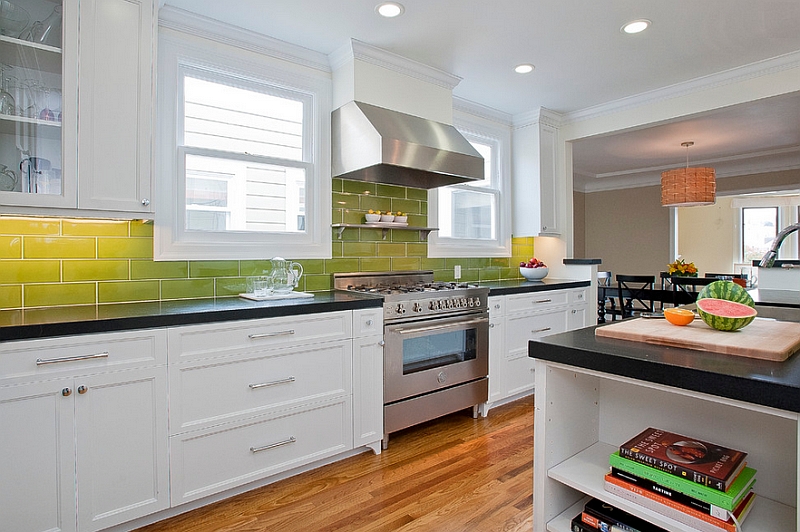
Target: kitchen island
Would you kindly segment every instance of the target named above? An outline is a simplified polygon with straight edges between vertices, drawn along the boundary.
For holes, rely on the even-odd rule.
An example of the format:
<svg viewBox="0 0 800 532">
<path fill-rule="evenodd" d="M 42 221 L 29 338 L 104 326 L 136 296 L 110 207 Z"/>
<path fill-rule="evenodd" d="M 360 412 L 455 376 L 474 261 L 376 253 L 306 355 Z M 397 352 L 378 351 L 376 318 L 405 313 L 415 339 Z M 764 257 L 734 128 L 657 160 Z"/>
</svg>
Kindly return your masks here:
<svg viewBox="0 0 800 532">
<path fill-rule="evenodd" d="M 747 532 L 798 531 L 798 432 L 800 425 L 800 356 L 796 353 L 783 363 L 596 337 L 595 326 L 529 341 L 529 356 L 535 359 L 536 375 L 534 454 L 534 532 L 568 532 L 570 519 L 579 514 L 588 497 L 596 497 L 671 531 L 691 531 L 687 526 L 604 491 L 603 476 L 608 470 L 608 457 L 623 442 L 651 426 L 747 451 L 748 465 L 757 470 L 756 501 L 744 527 Z"/>
</svg>

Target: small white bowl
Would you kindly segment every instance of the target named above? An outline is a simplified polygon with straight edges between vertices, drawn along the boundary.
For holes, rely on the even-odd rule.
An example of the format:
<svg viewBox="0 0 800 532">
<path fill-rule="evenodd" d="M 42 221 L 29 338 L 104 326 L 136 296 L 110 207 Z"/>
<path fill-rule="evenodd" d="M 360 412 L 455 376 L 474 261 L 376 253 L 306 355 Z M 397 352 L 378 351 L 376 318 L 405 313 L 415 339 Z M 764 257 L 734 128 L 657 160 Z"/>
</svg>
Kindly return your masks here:
<svg viewBox="0 0 800 532">
<path fill-rule="evenodd" d="M 381 215 L 377 214 L 372 214 L 368 213 L 366 214 L 365 215 L 366 221 L 371 223 L 380 221 L 381 217 Z"/>
<path fill-rule="evenodd" d="M 525 279 L 530 280 L 540 280 L 547 276 L 549 271 L 548 267 L 533 268 L 519 267 L 520 273 Z"/>
<path fill-rule="evenodd" d="M 393 222 L 395 218 L 395 216 L 393 215 L 381 215 L 380 220 L 382 222 Z"/>
<path fill-rule="evenodd" d="M 408 216 L 404 215 L 400 216 L 395 216 L 394 218 L 394 222 L 397 223 L 407 223 L 408 219 Z"/>
</svg>

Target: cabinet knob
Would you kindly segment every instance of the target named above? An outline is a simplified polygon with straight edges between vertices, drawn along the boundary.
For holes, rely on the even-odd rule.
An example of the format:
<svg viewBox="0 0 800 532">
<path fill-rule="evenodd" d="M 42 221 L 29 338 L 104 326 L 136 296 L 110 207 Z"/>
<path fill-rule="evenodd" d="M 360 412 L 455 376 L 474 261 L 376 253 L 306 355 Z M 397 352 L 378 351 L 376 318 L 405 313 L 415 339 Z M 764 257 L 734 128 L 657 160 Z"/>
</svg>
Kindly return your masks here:
<svg viewBox="0 0 800 532">
<path fill-rule="evenodd" d="M 366 322 L 367 327 L 368 326 L 372 326 L 373 325 L 373 321 L 372 319 L 368 319 Z"/>
<path fill-rule="evenodd" d="M 146 198 L 145 198 L 141 200 L 141 204 L 144 206 L 149 206 L 150 204 L 150 200 Z"/>
<path fill-rule="evenodd" d="M 78 387 L 77 390 L 79 394 L 85 394 L 88 390 L 88 388 L 86 386 L 82 385 Z"/>
<path fill-rule="evenodd" d="M 495 326 L 495 324 L 494 323 L 490 323 L 489 326 L 489 328 L 494 328 Z"/>
<path fill-rule="evenodd" d="M 380 340 L 378 343 L 378 345 L 383 346 L 381 347 L 385 346 L 385 342 L 384 340 Z"/>
<path fill-rule="evenodd" d="M 62 396 L 67 397 L 71 395 L 72 391 L 70 388 L 66 387 L 61 390 Z"/>
</svg>

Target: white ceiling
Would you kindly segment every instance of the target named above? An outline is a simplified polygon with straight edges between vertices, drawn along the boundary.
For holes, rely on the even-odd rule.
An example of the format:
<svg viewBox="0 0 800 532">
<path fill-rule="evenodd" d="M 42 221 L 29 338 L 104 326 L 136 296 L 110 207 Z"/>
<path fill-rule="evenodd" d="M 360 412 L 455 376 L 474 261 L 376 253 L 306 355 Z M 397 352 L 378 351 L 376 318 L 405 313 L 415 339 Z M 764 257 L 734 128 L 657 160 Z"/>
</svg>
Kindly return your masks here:
<svg viewBox="0 0 800 532">
<path fill-rule="evenodd" d="M 453 95 L 516 116 L 544 107 L 564 115 L 789 54 L 800 56 L 800 0 L 552 0 L 535 2 L 531 0 L 400 0 L 406 12 L 393 20 L 380 17 L 374 11 L 377 0 L 165 0 L 167 5 L 230 24 L 329 55 L 354 39 L 461 77 Z M 800 168 L 800 92 L 719 110 L 678 122 L 575 143 L 573 151 L 576 189 L 592 190 L 652 183 L 662 169 L 685 164 L 686 151 L 679 145 L 688 139 L 696 143 L 689 151 L 690 163 L 714 165 L 720 177 L 770 169 Z M 626 21 L 645 17 L 654 23 L 646 32 L 626 36 L 619 30 Z M 529 75 L 514 74 L 514 65 L 531 62 L 537 68 Z"/>
</svg>

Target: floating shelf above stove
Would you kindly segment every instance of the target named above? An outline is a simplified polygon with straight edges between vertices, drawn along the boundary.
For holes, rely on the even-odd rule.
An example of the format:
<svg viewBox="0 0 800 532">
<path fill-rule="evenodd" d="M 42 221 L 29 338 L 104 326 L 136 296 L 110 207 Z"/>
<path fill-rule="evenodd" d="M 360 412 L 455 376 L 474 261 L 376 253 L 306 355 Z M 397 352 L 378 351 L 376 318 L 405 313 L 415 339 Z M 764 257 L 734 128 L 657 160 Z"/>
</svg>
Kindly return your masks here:
<svg viewBox="0 0 800 532">
<path fill-rule="evenodd" d="M 344 223 L 340 224 L 332 224 L 332 226 L 336 231 L 337 238 L 342 240 L 342 234 L 346 228 L 357 228 L 380 229 L 382 230 L 382 237 L 385 241 L 389 230 L 412 231 L 419 231 L 422 241 L 427 241 L 429 235 L 431 231 L 437 231 L 438 228 L 423 227 L 395 225 L 388 226 L 390 225 L 379 223 L 375 223 L 355 224 Z"/>
</svg>

